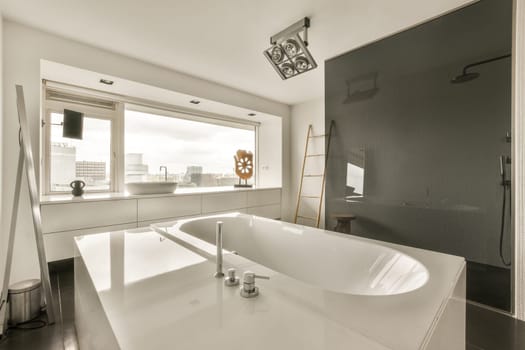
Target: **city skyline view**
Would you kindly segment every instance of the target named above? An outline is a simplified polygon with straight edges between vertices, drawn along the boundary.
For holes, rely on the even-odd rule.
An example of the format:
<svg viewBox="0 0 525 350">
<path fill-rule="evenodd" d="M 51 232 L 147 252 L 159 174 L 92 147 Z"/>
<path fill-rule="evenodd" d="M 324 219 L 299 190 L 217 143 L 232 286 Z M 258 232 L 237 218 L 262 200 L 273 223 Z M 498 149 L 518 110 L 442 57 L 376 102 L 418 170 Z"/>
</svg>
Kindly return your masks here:
<svg viewBox="0 0 525 350">
<path fill-rule="evenodd" d="M 255 129 L 249 130 L 212 124 L 142 112 L 126 110 L 125 115 L 125 147 L 126 153 L 142 153 L 144 163 L 149 165 L 150 172 L 162 165 L 167 166 L 171 173 L 185 173 L 187 165 L 202 166 L 205 173 L 234 173 L 234 155 L 238 149 L 245 149 L 253 152 L 255 147 Z"/>
</svg>

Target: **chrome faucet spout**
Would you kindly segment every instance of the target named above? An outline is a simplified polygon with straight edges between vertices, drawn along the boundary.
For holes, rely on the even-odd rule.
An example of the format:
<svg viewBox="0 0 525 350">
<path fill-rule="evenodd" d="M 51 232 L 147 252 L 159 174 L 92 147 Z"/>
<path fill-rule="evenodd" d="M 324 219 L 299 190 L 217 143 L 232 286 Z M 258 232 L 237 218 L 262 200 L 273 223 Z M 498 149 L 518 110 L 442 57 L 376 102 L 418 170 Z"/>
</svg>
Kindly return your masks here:
<svg viewBox="0 0 525 350">
<path fill-rule="evenodd" d="M 164 181 L 167 182 L 167 175 L 168 171 L 166 166 L 160 166 L 159 171 L 162 171 L 164 168 Z"/>
<path fill-rule="evenodd" d="M 225 277 L 224 276 L 224 274 L 222 270 L 223 261 L 222 244 L 222 230 L 223 222 L 221 221 L 217 221 L 216 226 L 216 272 L 214 276 L 214 277 L 219 278 Z"/>
</svg>

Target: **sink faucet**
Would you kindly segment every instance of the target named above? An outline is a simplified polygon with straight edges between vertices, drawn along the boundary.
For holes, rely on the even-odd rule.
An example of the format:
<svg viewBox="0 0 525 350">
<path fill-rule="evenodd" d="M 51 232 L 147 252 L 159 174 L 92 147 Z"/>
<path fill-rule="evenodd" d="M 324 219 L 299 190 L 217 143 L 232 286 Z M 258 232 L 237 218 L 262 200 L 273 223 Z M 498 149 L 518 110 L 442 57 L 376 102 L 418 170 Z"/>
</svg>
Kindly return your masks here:
<svg viewBox="0 0 525 350">
<path fill-rule="evenodd" d="M 166 166 L 160 166 L 159 172 L 160 170 L 161 172 L 164 168 L 164 181 L 167 182 L 167 171 L 168 171 Z"/>
<path fill-rule="evenodd" d="M 222 230 L 223 222 L 221 221 L 217 221 L 216 226 L 216 250 L 217 248 L 216 255 L 216 272 L 214 276 L 214 277 L 219 278 L 220 278 L 224 277 L 224 274 L 222 270 L 223 256 L 222 251 Z"/>
</svg>

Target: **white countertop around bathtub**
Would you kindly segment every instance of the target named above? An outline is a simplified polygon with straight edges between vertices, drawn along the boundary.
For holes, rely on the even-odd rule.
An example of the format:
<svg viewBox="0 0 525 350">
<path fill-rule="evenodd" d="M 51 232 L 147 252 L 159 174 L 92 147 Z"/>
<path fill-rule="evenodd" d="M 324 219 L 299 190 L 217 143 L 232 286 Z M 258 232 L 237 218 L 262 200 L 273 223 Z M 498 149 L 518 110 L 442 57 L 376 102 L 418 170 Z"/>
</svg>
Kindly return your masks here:
<svg viewBox="0 0 525 350">
<path fill-rule="evenodd" d="M 239 274 L 248 269 L 272 278 L 268 281 L 256 280 L 261 292 L 258 298 L 246 299 L 239 296 L 239 287 L 226 287 L 221 279 L 214 279 L 215 263 L 189 247 L 183 246 L 148 229 L 79 236 L 75 239 L 78 252 L 75 270 L 76 278 L 81 279 L 82 269 L 76 268 L 83 265 L 87 272 L 83 279 L 91 282 L 120 349 L 214 349 L 219 350 L 244 349 L 284 349 L 305 350 L 336 349 L 381 350 L 391 349 L 408 350 L 423 348 L 431 328 L 436 322 L 464 267 L 462 258 L 384 243 L 379 243 L 398 249 L 422 262 L 429 269 L 430 279 L 425 286 L 413 292 L 389 296 L 361 296 L 326 291 L 269 269 L 237 255 L 227 254 L 224 258 L 224 269 L 235 267 Z M 81 330 L 79 336 L 80 342 L 86 341 Z M 82 314 L 84 324 L 90 315 Z"/>
</svg>

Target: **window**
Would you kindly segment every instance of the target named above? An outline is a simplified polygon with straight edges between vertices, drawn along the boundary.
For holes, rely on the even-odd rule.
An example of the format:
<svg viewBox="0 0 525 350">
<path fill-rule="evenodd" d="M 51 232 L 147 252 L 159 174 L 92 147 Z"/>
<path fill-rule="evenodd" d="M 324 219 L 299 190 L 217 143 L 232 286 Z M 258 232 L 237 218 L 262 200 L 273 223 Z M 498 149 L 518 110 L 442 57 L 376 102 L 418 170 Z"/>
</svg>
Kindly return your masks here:
<svg viewBox="0 0 525 350">
<path fill-rule="evenodd" d="M 109 191 L 111 187 L 111 120 L 84 117 L 83 134 L 83 140 L 70 139 L 62 137 L 62 129 L 63 113 L 51 113 L 50 162 L 50 192 L 60 192 L 71 191 L 70 183 L 74 180 L 83 180 L 86 184 L 85 191 Z"/>
<path fill-rule="evenodd" d="M 42 182 L 44 193 L 48 194 L 57 193 L 71 193 L 70 183 L 75 180 L 83 180 L 86 184 L 84 191 L 103 192 L 113 191 L 115 187 L 114 174 L 114 153 L 113 136 L 115 132 L 115 112 L 113 108 L 100 108 L 50 99 L 46 101 L 43 135 L 44 162 L 43 167 L 45 175 Z M 83 113 L 83 131 L 81 140 L 62 137 L 63 129 L 63 109 L 69 109 Z"/>
<path fill-rule="evenodd" d="M 234 156 L 237 150 L 241 149 L 252 152 L 255 158 L 255 139 L 256 135 L 254 126 L 230 123 L 211 123 L 185 119 L 180 118 L 170 112 L 149 112 L 127 109 L 125 113 L 125 182 L 157 181 L 164 178 L 164 173 L 160 171 L 160 166 L 166 166 L 169 180 L 177 182 L 179 187 L 209 187 L 232 186 L 239 181 L 234 170 Z M 247 182 L 254 184 L 254 176 Z"/>
<path fill-rule="evenodd" d="M 184 112 L 176 112 L 165 106 L 161 109 L 125 104 L 126 98 L 73 87 L 64 86 L 59 83 L 45 82 L 43 89 L 45 97 L 42 111 L 44 118 L 42 130 L 42 163 L 41 182 L 42 194 L 71 193 L 70 182 L 80 179 L 86 183 L 84 190 L 88 192 L 125 192 L 125 183 L 163 181 L 165 176 L 171 181 L 177 182 L 177 188 L 232 186 L 240 181 L 236 174 L 234 157 L 239 149 L 253 153 L 252 175 L 247 184 L 255 185 L 256 171 L 256 142 L 259 123 L 253 121 L 208 115 L 195 115 Z M 63 137 L 64 109 L 83 113 L 83 131 L 81 140 Z"/>
</svg>

